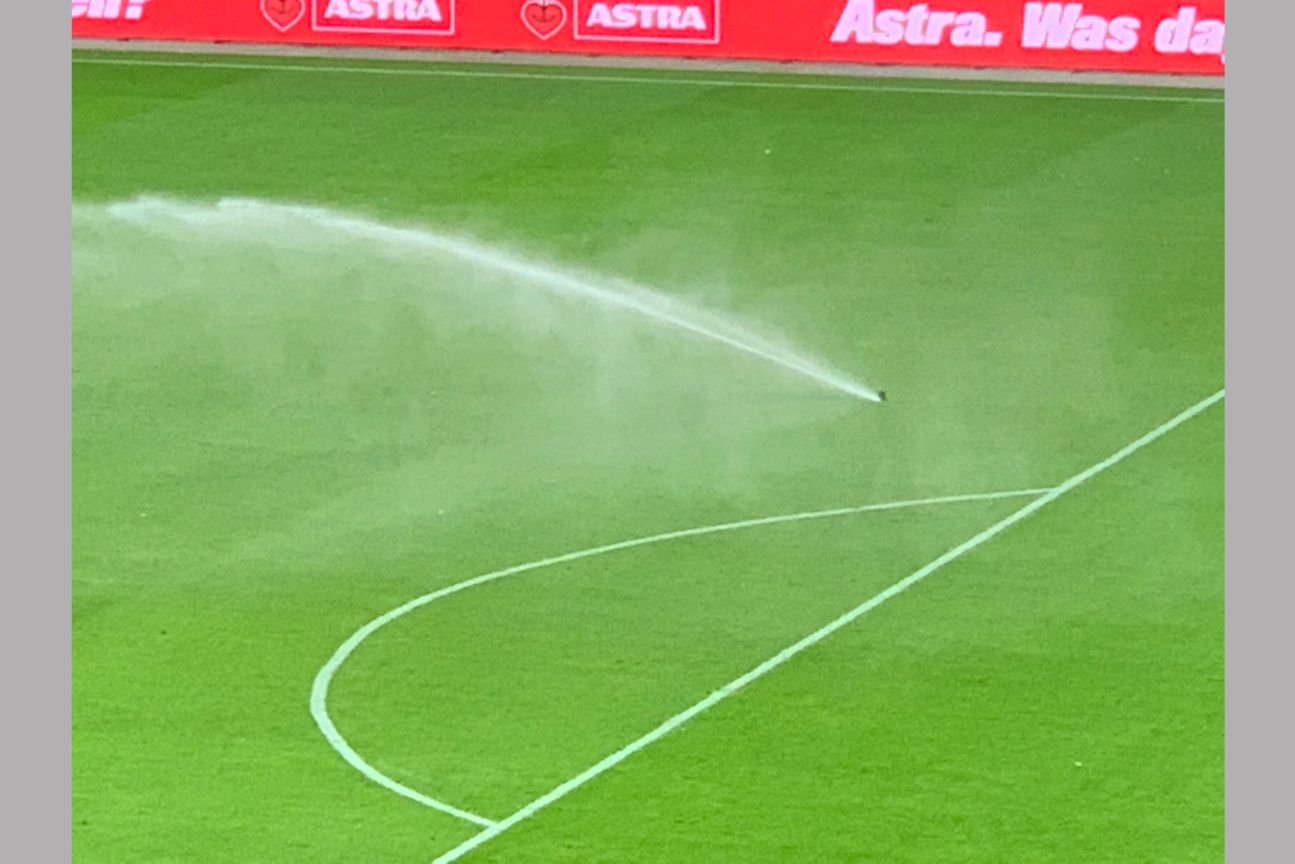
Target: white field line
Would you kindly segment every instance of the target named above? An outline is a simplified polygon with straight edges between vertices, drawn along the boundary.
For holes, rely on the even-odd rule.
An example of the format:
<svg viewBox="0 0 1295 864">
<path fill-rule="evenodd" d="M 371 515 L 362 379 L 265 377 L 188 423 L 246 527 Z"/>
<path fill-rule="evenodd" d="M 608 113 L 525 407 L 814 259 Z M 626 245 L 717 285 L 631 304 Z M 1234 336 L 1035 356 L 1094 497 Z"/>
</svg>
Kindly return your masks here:
<svg viewBox="0 0 1295 864">
<path fill-rule="evenodd" d="M 359 755 L 339 731 L 328 713 L 327 700 L 330 683 L 337 671 L 362 642 L 383 626 L 423 606 L 463 590 L 508 576 L 631 548 L 677 539 L 712 534 L 768 525 L 886 510 L 1037 495 L 1047 491 L 1042 488 L 1012 491 L 936 497 L 771 516 L 667 532 L 595 547 L 513 566 L 465 580 L 416 598 L 374 619 L 353 633 L 335 652 L 319 671 L 312 684 L 310 710 L 319 728 L 333 749 L 349 764 L 370 780 L 403 797 L 444 813 L 487 827 L 496 825 L 494 821 L 423 794 L 385 775 Z"/>
<path fill-rule="evenodd" d="M 656 728 L 434 860 L 434 864 L 449 864 L 600 775 L 703 712 L 881 604 L 901 593 L 944 566 L 993 538 L 1005 530 L 1204 411 L 1224 397 L 1224 391 L 1220 390 L 1137 439 L 1110 456 L 1067 480 L 934 560 L 930 563 L 735 679 L 692 706 L 667 720 Z"/>
<path fill-rule="evenodd" d="M 979 96 L 994 97 L 1080 99 L 1114 101 L 1223 104 L 1224 98 L 1131 93 L 1052 90 L 987 89 L 972 87 L 922 87 L 907 85 L 836 84 L 831 83 L 633 75 L 559 74 L 540 72 L 516 72 L 482 69 L 478 70 L 366 66 L 234 61 L 192 61 L 126 58 L 72 57 L 73 64 L 143 66 L 177 68 L 199 68 L 439 77 L 645 84 L 723 88 L 727 87 L 757 89 Z"/>
</svg>

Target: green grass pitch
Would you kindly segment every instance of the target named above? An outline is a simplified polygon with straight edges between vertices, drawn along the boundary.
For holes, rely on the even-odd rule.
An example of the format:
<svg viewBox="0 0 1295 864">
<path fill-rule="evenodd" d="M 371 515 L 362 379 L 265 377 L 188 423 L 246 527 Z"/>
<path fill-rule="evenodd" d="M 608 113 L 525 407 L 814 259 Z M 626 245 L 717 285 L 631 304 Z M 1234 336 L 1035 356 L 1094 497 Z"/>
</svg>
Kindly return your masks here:
<svg viewBox="0 0 1295 864">
<path fill-rule="evenodd" d="M 930 497 L 1054 487 L 1221 388 L 1223 376 L 1223 106 L 1215 93 L 736 76 L 769 85 L 827 82 L 849 89 L 706 86 L 724 73 L 587 73 L 350 62 L 400 73 L 74 63 L 73 840 L 79 862 L 431 862 L 481 830 L 365 780 L 320 735 L 308 705 L 315 673 L 357 627 L 416 596 L 504 567 L 660 532 L 781 514 Z M 1211 862 L 1223 859 L 1223 410 L 1217 404 L 462 858 L 509 862 Z M 332 680 L 328 711 L 354 748 L 393 781 L 498 821 L 1031 500 L 1027 497 L 884 510 L 682 538 L 563 563 L 465 590 L 397 619 L 362 644 Z M 760 324 L 891 395 L 884 405 L 861 402 L 740 354 L 601 307 L 552 297 L 494 275 L 264 221 L 235 236 L 197 227 L 149 232 L 107 218 L 108 206 L 143 195 L 209 204 L 225 195 L 311 205 L 463 236 L 580 272 L 627 278 Z"/>
</svg>

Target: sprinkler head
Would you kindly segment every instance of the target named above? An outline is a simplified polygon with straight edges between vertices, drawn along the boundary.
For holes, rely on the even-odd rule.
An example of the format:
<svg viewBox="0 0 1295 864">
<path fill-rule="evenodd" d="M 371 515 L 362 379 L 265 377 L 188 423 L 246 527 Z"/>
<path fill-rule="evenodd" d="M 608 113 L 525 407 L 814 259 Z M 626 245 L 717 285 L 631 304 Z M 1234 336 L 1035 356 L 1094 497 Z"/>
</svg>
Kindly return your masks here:
<svg viewBox="0 0 1295 864">
<path fill-rule="evenodd" d="M 879 398 L 879 401 L 883 402 L 887 400 L 887 395 L 885 391 L 876 391 Z"/>
</svg>

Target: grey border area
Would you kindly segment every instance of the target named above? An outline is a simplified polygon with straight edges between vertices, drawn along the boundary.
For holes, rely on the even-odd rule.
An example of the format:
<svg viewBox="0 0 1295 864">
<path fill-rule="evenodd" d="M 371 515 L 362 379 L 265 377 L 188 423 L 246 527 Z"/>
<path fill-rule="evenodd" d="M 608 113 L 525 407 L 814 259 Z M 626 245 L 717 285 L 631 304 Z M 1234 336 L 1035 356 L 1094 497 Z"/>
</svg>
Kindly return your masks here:
<svg viewBox="0 0 1295 864">
<path fill-rule="evenodd" d="M 1228 5 L 1229 77 L 1236 77 L 1226 110 L 1226 383 L 1230 392 L 1226 409 L 1226 615 L 1225 660 L 1226 724 L 1226 860 L 1233 862 L 1272 861 L 1290 857 L 1290 778 L 1294 760 L 1290 659 L 1295 656 L 1289 612 L 1294 604 L 1290 560 L 1291 506 L 1288 485 L 1293 474 L 1290 392 L 1279 385 L 1290 381 L 1290 323 L 1295 312 L 1290 289 L 1291 199 L 1289 34 L 1295 26 L 1292 3 L 1235 2 Z"/>
<path fill-rule="evenodd" d="M 71 339 L 70 81 L 68 12 L 63 2 L 7 3 L 5 25 L 9 38 L 4 50 L 3 221 L 4 274 L 0 292 L 0 435 L 3 439 L 0 473 L 0 649 L 4 669 L 0 735 L 4 744 L 0 857 L 15 862 L 58 862 L 71 858 L 70 530 Z"/>
<path fill-rule="evenodd" d="M 1057 83 L 1205 89 L 1224 89 L 1224 77 L 1182 75 L 1040 70 L 791 62 L 751 61 L 715 59 L 610 56 L 557 53 L 503 52 L 455 50 L 394 49 L 268 44 L 89 39 L 74 39 L 74 48 L 81 49 L 220 55 L 459 63 L 618 69 L 767 73 L 853 77 L 984 81 L 1053 84 Z"/>
</svg>

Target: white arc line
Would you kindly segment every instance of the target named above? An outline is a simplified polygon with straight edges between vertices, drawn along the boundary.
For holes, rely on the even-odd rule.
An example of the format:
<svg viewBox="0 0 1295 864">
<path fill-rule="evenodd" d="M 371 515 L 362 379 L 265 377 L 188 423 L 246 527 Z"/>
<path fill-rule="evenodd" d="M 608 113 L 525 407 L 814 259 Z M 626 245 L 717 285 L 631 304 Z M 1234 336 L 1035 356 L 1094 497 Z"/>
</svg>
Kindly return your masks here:
<svg viewBox="0 0 1295 864">
<path fill-rule="evenodd" d="M 353 633 L 334 653 L 316 675 L 311 690 L 310 709 L 318 727 L 332 748 L 350 765 L 370 780 L 401 796 L 438 811 L 487 827 L 496 826 L 494 821 L 423 794 L 385 775 L 359 755 L 339 731 L 328 713 L 327 700 L 330 684 L 337 671 L 362 642 L 383 626 L 423 606 L 463 590 L 508 576 L 617 551 L 672 540 L 774 524 L 920 506 L 994 500 L 1040 494 L 1047 489 L 1028 489 L 1012 491 L 936 497 L 771 516 L 673 531 L 590 548 L 513 566 L 468 579 L 416 598 L 377 617 Z"/>
<path fill-rule="evenodd" d="M 1067 480 L 904 578 L 715 691 L 704 699 L 667 720 L 656 728 L 488 828 L 435 859 L 434 864 L 449 864 L 600 775 L 750 683 L 767 674 L 793 657 L 970 551 L 984 543 L 1213 405 L 1224 397 L 1224 390 L 1219 390 L 1119 450 L 1110 456 Z"/>
<path fill-rule="evenodd" d="M 365 66 L 335 66 L 316 64 L 213 61 L 209 62 L 124 58 L 72 57 L 73 64 L 143 66 L 245 70 L 340 73 L 497 79 L 649 84 L 704 87 L 880 93 L 890 92 L 908 94 L 963 95 L 997 97 L 1086 99 L 1097 100 L 1223 104 L 1222 98 L 1112 92 L 1087 92 L 939 87 L 920 87 L 901 85 L 840 84 L 781 81 L 669 77 L 632 75 L 551 74 L 547 73 Z"/>
</svg>

